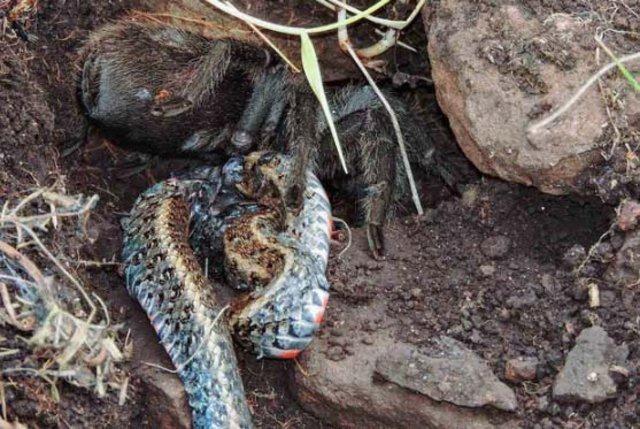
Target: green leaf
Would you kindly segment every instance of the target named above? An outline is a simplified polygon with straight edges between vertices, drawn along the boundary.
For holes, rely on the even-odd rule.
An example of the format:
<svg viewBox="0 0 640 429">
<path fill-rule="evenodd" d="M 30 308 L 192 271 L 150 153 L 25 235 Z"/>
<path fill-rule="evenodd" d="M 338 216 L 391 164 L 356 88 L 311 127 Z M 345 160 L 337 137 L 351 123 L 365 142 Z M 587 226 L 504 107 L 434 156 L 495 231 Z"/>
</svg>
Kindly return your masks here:
<svg viewBox="0 0 640 429">
<path fill-rule="evenodd" d="M 630 84 L 635 90 L 635 91 L 640 92 L 640 81 L 629 72 L 627 68 L 616 58 L 615 60 L 618 67 L 620 71 Z"/>
<path fill-rule="evenodd" d="M 323 110 L 323 112 L 327 121 L 339 156 L 340 161 L 345 173 L 348 173 L 346 163 L 335 125 L 332 117 L 330 107 L 324 89 L 319 63 L 313 43 L 307 33 L 301 33 L 301 56 L 303 69 L 306 77 Z"/>
<path fill-rule="evenodd" d="M 604 43 L 601 37 L 596 36 L 595 39 L 598 44 L 614 62 L 623 76 L 637 92 L 640 92 L 640 83 L 618 58 Z"/>
</svg>

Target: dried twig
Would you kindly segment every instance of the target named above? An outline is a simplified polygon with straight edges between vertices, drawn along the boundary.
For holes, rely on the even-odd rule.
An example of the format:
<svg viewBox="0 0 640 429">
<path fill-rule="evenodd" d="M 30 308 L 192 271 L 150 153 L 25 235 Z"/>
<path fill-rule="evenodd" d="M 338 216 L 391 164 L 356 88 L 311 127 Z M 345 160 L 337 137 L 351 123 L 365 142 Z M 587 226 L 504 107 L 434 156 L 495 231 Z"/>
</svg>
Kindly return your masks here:
<svg viewBox="0 0 640 429">
<path fill-rule="evenodd" d="M 32 330 L 32 335 L 25 339 L 26 345 L 46 351 L 47 360 L 39 367 L 3 368 L 1 374 L 17 373 L 37 376 L 51 384 L 54 400 L 58 395 L 55 385 L 57 379 L 61 378 L 76 386 L 93 389 L 100 396 L 106 394 L 106 388 L 110 386 L 124 395 L 116 366 L 125 357 L 112 338 L 116 338 L 118 327 L 111 327 L 109 313 L 104 303 L 97 295 L 88 293 L 81 284 L 49 249 L 49 245 L 40 237 L 39 232 L 64 227 L 62 219 L 74 217 L 84 221 L 97 201 L 97 195 L 86 200 L 81 196 L 73 197 L 57 192 L 55 185 L 49 188 L 41 188 L 32 192 L 12 207 L 7 200 L 0 211 L 0 295 L 2 302 L 2 317 L 21 330 Z M 62 276 L 45 276 L 30 255 L 52 262 Z M 82 300 L 75 303 L 75 295 L 67 298 L 69 285 L 73 286 Z M 98 323 L 92 322 L 98 317 L 99 309 L 103 315 Z M 79 313 L 86 314 L 86 308 L 90 312 L 84 320 Z M 68 308 L 76 307 L 76 316 Z M 28 237 L 31 242 L 25 243 L 23 237 Z M 8 244 L 9 240 L 16 241 L 15 245 Z"/>
<path fill-rule="evenodd" d="M 347 231 L 348 240 L 347 244 L 343 250 L 338 254 L 337 259 L 341 259 L 344 254 L 348 251 L 352 244 L 352 232 L 347 222 L 340 218 L 334 216 L 333 219 L 334 223 L 336 221 L 344 225 Z"/>
<path fill-rule="evenodd" d="M 24 322 L 19 321 L 12 304 L 6 284 L 0 281 L 0 297 L 2 300 L 3 305 L 7 313 L 9 321 L 13 326 L 23 331 L 31 331 L 35 328 L 32 323 Z"/>
<path fill-rule="evenodd" d="M 4 255 L 9 257 L 21 266 L 31 277 L 37 285 L 44 285 L 44 277 L 38 267 L 26 256 L 19 252 L 14 248 L 1 240 L 0 241 L 0 252 L 4 253 Z"/>
</svg>

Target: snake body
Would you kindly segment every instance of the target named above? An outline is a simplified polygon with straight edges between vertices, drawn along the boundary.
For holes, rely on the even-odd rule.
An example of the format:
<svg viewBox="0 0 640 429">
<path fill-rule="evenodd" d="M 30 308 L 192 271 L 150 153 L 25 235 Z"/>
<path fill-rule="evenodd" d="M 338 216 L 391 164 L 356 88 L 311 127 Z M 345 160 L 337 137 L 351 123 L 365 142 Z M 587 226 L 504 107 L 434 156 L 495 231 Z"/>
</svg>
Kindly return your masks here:
<svg viewBox="0 0 640 429">
<path fill-rule="evenodd" d="M 125 232 L 123 255 L 127 288 L 144 309 L 183 382 L 192 412 L 193 426 L 197 428 L 251 428 L 252 424 L 233 347 L 232 336 L 260 357 L 293 358 L 309 344 L 322 319 L 328 296 L 329 285 L 325 276 L 329 248 L 330 206 L 324 190 L 315 176 L 309 172 L 299 213 L 290 213 L 280 202 L 290 160 L 281 155 L 258 153 L 230 160 L 223 168 L 206 168 L 156 184 L 141 195 L 123 225 Z M 239 289 L 256 288 L 231 305 L 228 313 L 217 298 L 214 282 L 208 278 L 201 265 L 205 259 L 215 266 L 222 265 L 229 281 Z"/>
</svg>

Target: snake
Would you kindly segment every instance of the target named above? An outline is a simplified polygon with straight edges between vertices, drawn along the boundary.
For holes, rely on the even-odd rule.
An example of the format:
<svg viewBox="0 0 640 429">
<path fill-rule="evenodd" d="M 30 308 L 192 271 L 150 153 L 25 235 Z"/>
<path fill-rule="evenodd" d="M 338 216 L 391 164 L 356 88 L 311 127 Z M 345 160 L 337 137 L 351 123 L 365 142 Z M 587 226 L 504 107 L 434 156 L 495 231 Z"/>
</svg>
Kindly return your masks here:
<svg viewBox="0 0 640 429">
<path fill-rule="evenodd" d="M 309 171 L 299 204 L 295 209 L 288 206 L 285 198 L 291 163 L 287 156 L 271 152 L 255 152 L 248 155 L 232 157 L 221 167 L 201 167 L 157 183 L 142 193 L 123 222 L 124 235 L 122 256 L 127 291 L 142 306 L 184 385 L 195 428 L 249 428 L 253 426 L 234 349 L 234 340 L 261 358 L 293 359 L 309 345 L 322 320 L 329 297 L 329 284 L 325 274 L 328 261 L 331 224 L 331 208 L 327 195 L 317 177 Z M 225 283 L 236 289 L 240 297 L 225 306 L 219 294 Z"/>
</svg>

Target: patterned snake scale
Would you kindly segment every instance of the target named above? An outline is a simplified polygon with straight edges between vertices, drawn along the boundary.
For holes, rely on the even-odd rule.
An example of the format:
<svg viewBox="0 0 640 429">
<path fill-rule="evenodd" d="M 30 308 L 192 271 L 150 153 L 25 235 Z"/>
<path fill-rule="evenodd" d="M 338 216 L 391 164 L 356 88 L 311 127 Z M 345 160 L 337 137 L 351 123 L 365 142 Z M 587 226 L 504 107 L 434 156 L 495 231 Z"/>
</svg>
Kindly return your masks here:
<svg viewBox="0 0 640 429">
<path fill-rule="evenodd" d="M 309 172 L 301 207 L 296 214 L 283 210 L 283 192 L 289 161 L 284 156 L 266 152 L 260 152 L 233 158 L 223 168 L 211 167 L 201 168 L 179 177 L 160 182 L 143 193 L 136 202 L 129 217 L 122 222 L 125 232 L 123 255 L 128 292 L 141 304 L 169 355 L 184 385 L 192 411 L 193 426 L 197 428 L 251 428 L 252 424 L 232 343 L 232 335 L 260 357 L 293 358 L 309 344 L 322 319 L 327 302 L 329 285 L 325 276 L 328 257 L 331 210 L 325 191 L 316 177 Z M 254 285 L 254 290 L 232 303 L 228 312 L 216 297 L 217 284 L 206 275 L 203 268 L 208 260 L 214 270 L 222 264 L 229 283 L 241 290 Z"/>
</svg>

